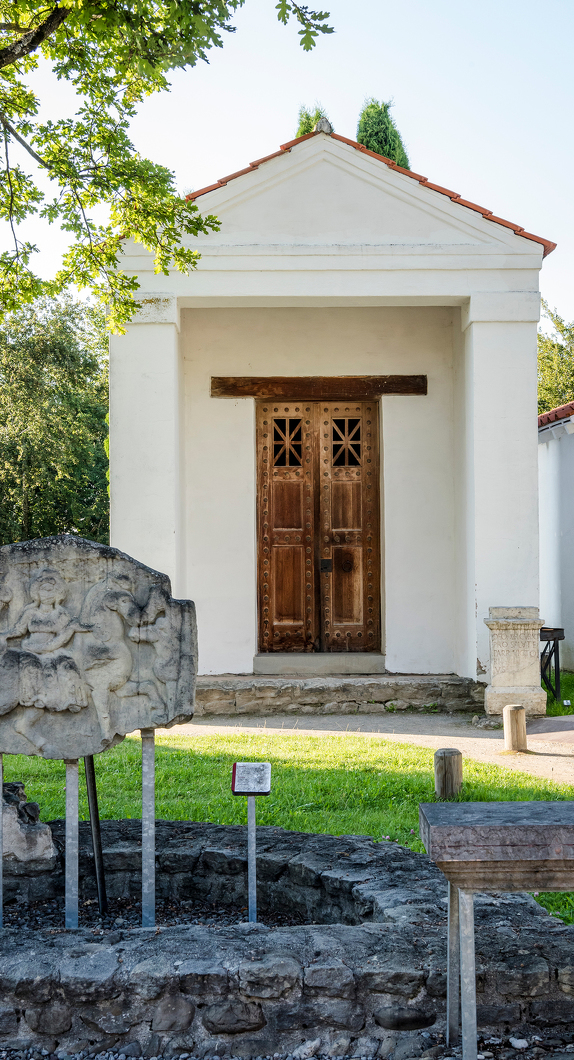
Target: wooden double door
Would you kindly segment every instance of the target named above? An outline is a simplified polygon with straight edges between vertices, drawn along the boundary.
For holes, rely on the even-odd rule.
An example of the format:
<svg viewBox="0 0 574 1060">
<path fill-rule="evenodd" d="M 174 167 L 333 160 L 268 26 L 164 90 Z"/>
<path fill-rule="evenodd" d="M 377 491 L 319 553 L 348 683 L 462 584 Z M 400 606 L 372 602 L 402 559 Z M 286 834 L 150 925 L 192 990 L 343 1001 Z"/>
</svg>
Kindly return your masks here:
<svg viewBox="0 0 574 1060">
<path fill-rule="evenodd" d="M 379 410 L 377 401 L 291 401 L 283 399 L 257 401 L 259 652 L 375 652 L 381 650 L 380 590 Z"/>
</svg>

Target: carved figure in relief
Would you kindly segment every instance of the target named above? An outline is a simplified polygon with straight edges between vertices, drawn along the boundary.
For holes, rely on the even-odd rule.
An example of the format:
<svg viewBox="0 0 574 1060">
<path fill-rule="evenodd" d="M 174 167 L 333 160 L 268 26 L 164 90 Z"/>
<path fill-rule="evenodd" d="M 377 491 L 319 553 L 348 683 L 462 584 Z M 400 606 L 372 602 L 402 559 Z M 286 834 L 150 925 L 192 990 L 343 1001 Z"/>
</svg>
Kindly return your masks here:
<svg viewBox="0 0 574 1060">
<path fill-rule="evenodd" d="M 79 618 L 92 632 L 86 640 L 83 651 L 83 666 L 104 736 L 110 733 L 110 691 L 119 696 L 139 693 L 138 686 L 132 682 L 128 685 L 133 665 L 132 655 L 124 637 L 124 622 L 130 626 L 139 621 L 141 612 L 133 596 L 131 579 L 126 574 L 112 574 L 90 588 L 85 598 Z"/>
<path fill-rule="evenodd" d="M 170 600 L 160 588 L 154 587 L 151 591 L 148 601 L 141 615 L 141 625 L 130 629 L 128 634 L 131 640 L 137 643 L 147 642 L 153 645 L 155 650 L 155 659 L 152 666 L 153 675 L 165 686 L 168 707 L 174 707 L 180 668 L 181 634 L 181 611 L 172 605 Z"/>
<path fill-rule="evenodd" d="M 78 712 L 88 704 L 88 688 L 72 655 L 66 648 L 77 632 L 87 632 L 62 604 L 66 597 L 66 586 L 57 570 L 45 568 L 30 581 L 29 594 L 33 602 L 25 606 L 13 627 L 0 634 L 0 652 L 5 652 L 8 673 L 12 678 L 0 703 L 0 714 L 8 713 L 18 705 L 30 708 L 20 716 L 14 725 L 14 729 L 35 745 L 42 746 L 41 737 L 31 732 L 46 710 L 56 712 L 67 710 Z M 20 639 L 18 657 L 14 660 L 9 657 L 15 653 L 7 649 L 8 641 Z"/>
<path fill-rule="evenodd" d="M 190 601 L 173 601 L 168 578 L 108 546 L 64 535 L 0 547 L 0 752 L 38 754 L 48 758 L 76 758 L 103 750 L 133 731 L 188 719 L 193 713 L 197 649 L 194 606 Z"/>
</svg>

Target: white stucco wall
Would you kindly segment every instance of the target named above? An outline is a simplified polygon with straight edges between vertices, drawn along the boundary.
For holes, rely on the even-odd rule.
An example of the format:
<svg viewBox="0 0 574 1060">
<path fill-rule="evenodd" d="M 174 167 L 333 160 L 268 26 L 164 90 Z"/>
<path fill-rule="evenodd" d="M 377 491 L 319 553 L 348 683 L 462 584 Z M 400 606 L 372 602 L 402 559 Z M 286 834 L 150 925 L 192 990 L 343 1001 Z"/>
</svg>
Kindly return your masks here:
<svg viewBox="0 0 574 1060">
<path fill-rule="evenodd" d="M 274 374 L 281 375 L 428 374 L 428 396 L 390 396 L 382 399 L 383 593 L 387 667 L 404 672 L 451 672 L 455 667 L 455 618 L 456 552 L 454 547 L 453 320 L 459 320 L 458 310 L 427 308 L 184 310 L 181 337 L 185 384 L 186 576 L 198 610 L 201 673 L 251 672 L 256 647 L 255 441 L 253 400 L 214 399 L 209 396 L 211 375 Z"/>
<path fill-rule="evenodd" d="M 539 437 L 540 551 L 541 614 L 547 625 L 564 627 L 566 640 L 560 644 L 561 666 L 574 671 L 574 433 L 568 433 L 564 424 L 558 423 L 554 431 L 541 431 Z M 568 420 L 568 428 L 572 431 L 573 423 Z"/>
<path fill-rule="evenodd" d="M 203 257 L 194 275 L 156 276 L 150 254 L 126 242 L 123 267 L 140 281 L 145 307 L 123 337 L 113 337 L 111 345 L 112 543 L 171 576 L 177 593 L 188 593 L 199 605 L 201 671 L 251 671 L 255 644 L 255 518 L 254 420 L 252 402 L 209 399 L 209 375 L 424 373 L 430 378 L 428 398 L 396 397 L 383 399 L 385 624 L 388 668 L 404 672 L 454 672 L 488 681 L 488 636 L 484 621 L 490 606 L 538 605 L 538 537 L 536 423 L 536 325 L 539 309 L 538 278 L 544 248 L 537 242 L 322 132 L 199 197 L 199 209 L 219 216 L 221 232 L 189 240 Z"/>
</svg>

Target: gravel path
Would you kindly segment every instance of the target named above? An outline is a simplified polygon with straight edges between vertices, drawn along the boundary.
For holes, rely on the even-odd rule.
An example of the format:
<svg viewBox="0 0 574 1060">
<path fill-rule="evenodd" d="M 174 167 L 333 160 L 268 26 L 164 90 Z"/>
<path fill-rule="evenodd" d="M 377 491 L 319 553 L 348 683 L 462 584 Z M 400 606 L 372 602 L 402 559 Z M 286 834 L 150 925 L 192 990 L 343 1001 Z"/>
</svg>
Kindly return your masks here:
<svg viewBox="0 0 574 1060">
<path fill-rule="evenodd" d="M 362 715 L 310 715 L 306 716 L 278 715 L 263 717 L 249 715 L 240 719 L 236 716 L 199 716 L 190 723 L 167 730 L 157 729 L 157 735 L 196 735 L 202 733 L 254 732 L 264 728 L 268 732 L 296 732 L 311 736 L 343 735 L 351 733 L 436 749 L 447 746 L 458 747 L 464 755 L 477 761 L 521 771 L 536 777 L 574 785 L 574 718 L 550 718 L 528 723 L 529 746 L 534 753 L 522 754 L 504 754 L 502 728 L 479 728 L 472 725 L 469 714 L 427 714 L 410 711 Z"/>
<path fill-rule="evenodd" d="M 487 1037 L 478 1037 L 478 1060 L 574 1060 L 574 1034 L 562 1031 L 550 1031 L 544 1034 L 522 1038 L 512 1036 L 503 1038 Z M 360 1060 L 377 1060 L 382 1057 L 392 1060 L 461 1060 L 462 1048 L 447 1048 L 442 1033 L 423 1032 L 405 1035 L 389 1036 L 383 1040 L 376 1054 L 360 1056 Z M 0 1060 L 86 1060 L 91 1057 L 97 1060 L 125 1060 L 129 1058 L 142 1056 L 141 1047 L 136 1043 L 122 1047 L 122 1051 L 110 1050 L 97 1052 L 97 1048 L 69 1055 L 62 1050 L 52 1053 L 34 1048 L 23 1051 L 0 1049 Z M 337 1056 L 338 1060 L 350 1060 L 352 1054 L 340 1055 L 317 1041 L 307 1041 L 293 1053 L 276 1052 L 271 1056 L 254 1058 L 250 1060 L 310 1060 L 314 1057 Z M 222 1051 L 212 1057 L 210 1053 L 197 1056 L 186 1052 L 157 1056 L 149 1060 L 220 1060 L 224 1056 L 234 1059 L 232 1053 Z M 352 1058 L 358 1060 L 359 1054 L 354 1051 Z M 235 1060 L 248 1060 L 244 1057 Z"/>
</svg>

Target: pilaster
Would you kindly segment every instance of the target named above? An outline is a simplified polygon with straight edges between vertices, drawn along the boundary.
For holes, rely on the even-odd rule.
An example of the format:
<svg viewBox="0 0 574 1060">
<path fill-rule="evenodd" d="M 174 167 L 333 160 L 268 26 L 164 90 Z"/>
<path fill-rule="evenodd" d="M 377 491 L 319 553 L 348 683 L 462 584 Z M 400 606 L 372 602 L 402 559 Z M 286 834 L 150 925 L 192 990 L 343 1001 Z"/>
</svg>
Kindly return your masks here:
<svg viewBox="0 0 574 1060">
<path fill-rule="evenodd" d="M 539 315 L 539 297 L 536 291 L 493 293 L 482 292 L 471 297 L 462 314 L 466 385 L 465 436 L 466 477 L 466 543 L 467 565 L 466 602 L 467 626 L 467 676 L 488 677 L 490 672 L 488 632 L 485 623 L 492 605 L 514 606 L 522 604 L 539 605 L 538 540 L 537 409 L 537 322 Z"/>
<path fill-rule="evenodd" d="M 111 543 L 144 563 L 170 575 L 174 595 L 182 594 L 184 589 L 182 563 L 181 396 L 178 311 L 176 298 L 171 294 L 147 292 L 142 307 L 122 336 L 112 336 L 110 343 L 110 451 Z"/>
</svg>

